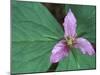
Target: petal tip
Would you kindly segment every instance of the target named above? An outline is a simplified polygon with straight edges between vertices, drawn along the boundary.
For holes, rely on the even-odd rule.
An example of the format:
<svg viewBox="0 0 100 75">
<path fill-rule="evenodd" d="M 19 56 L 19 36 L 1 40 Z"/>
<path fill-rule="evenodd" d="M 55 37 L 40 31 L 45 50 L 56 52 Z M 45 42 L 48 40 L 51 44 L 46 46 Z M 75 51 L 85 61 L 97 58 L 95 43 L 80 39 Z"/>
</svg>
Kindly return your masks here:
<svg viewBox="0 0 100 75">
<path fill-rule="evenodd" d="M 72 12 L 70 7 L 68 12 Z"/>
<path fill-rule="evenodd" d="M 51 55 L 50 59 L 50 63 L 55 63 L 60 62 L 58 60 L 54 59 L 55 58 Z"/>
<path fill-rule="evenodd" d="M 93 55 L 95 55 L 95 50 L 93 49 L 92 48 L 91 52 L 87 53 L 92 56 Z"/>
</svg>

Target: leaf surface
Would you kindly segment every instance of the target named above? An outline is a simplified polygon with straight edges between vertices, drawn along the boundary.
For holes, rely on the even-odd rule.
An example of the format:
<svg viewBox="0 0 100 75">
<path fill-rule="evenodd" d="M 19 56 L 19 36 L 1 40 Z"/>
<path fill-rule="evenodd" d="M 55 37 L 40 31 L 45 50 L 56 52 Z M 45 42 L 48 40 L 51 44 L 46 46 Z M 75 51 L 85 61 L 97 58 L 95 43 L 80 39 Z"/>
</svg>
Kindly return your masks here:
<svg viewBox="0 0 100 75">
<path fill-rule="evenodd" d="M 50 57 L 51 51 L 53 47 L 58 41 L 59 40 L 63 37 L 63 31 L 59 24 L 55 19 L 49 12 L 46 7 L 39 3 L 21 2 L 12 3 L 12 35 L 12 73 L 22 73 L 39 72 L 46 72 L 48 69 L 50 65 Z"/>
</svg>

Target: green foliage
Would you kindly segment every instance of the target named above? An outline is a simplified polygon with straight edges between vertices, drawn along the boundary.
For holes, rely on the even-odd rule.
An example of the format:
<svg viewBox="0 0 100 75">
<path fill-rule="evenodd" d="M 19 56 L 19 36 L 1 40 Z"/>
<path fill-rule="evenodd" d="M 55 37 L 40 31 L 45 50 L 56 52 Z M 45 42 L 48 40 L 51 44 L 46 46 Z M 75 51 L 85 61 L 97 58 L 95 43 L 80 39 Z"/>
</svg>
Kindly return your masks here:
<svg viewBox="0 0 100 75">
<path fill-rule="evenodd" d="M 60 26 L 60 25 L 47 9 L 47 8 L 40 3 L 20 2 L 14 2 L 16 1 L 12 2 L 12 73 L 21 73 L 40 72 L 46 72 L 50 66 L 51 65 L 50 60 L 51 51 L 54 45 L 61 39 L 62 39 L 64 32 L 63 34 L 63 30 Z M 77 30 L 78 36 L 81 36 L 83 34 L 85 34 L 81 37 L 84 37 L 88 39 L 90 41 L 94 43 L 95 43 L 95 7 L 89 6 L 82 6 L 66 5 L 65 8 L 68 11 L 69 8 L 71 8 L 76 17 L 78 21 L 77 22 L 78 26 Z M 58 66 L 57 71 L 70 70 L 86 69 L 90 69 L 95 68 L 95 55 L 93 56 L 83 55 L 79 50 L 73 49 L 70 52 L 68 57 L 61 61 L 60 62 Z"/>
<path fill-rule="evenodd" d="M 60 39 L 63 37 L 63 31 L 58 23 L 54 18 L 42 4 L 38 3 L 19 2 L 18 2 L 17 2 L 13 4 L 12 13 L 12 72 L 15 73 L 20 73 L 37 72 L 44 72 L 49 68 L 50 64 L 50 57 L 51 51 L 53 47 L 58 41 Z"/>
</svg>

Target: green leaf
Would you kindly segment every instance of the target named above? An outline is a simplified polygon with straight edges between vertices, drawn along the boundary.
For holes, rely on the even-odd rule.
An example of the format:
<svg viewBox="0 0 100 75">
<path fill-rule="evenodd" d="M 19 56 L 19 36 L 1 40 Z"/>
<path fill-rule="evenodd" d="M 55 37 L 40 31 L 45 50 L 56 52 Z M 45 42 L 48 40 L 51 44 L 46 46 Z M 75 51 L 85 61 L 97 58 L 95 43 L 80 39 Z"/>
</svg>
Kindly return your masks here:
<svg viewBox="0 0 100 75">
<path fill-rule="evenodd" d="M 96 15 L 95 15 L 96 13 L 95 6 L 88 6 L 84 5 L 86 6 L 82 5 L 84 6 L 80 5 L 65 5 L 65 11 L 67 12 L 69 9 L 70 7 L 73 13 L 74 13 L 77 20 L 77 31 L 78 37 L 83 37 L 87 39 L 91 42 L 95 44 L 96 34 L 96 29 L 95 31 L 96 27 L 96 22 L 95 18 L 96 20 Z M 57 70 L 57 71 L 72 70 L 79 70 L 84 69 L 82 70 L 87 69 L 95 69 L 96 65 L 96 59 L 95 55 L 91 56 L 82 54 L 80 50 L 76 49 L 70 49 L 69 56 L 64 59 L 60 62 L 58 67 Z"/>
<path fill-rule="evenodd" d="M 63 31 L 58 23 L 54 18 L 49 12 L 46 7 L 39 3 L 21 2 L 13 2 L 12 5 L 12 73 L 22 73 L 39 72 L 46 72 L 48 69 L 50 65 L 50 57 L 51 51 L 53 47 L 58 41 L 59 40 L 63 37 Z"/>
</svg>

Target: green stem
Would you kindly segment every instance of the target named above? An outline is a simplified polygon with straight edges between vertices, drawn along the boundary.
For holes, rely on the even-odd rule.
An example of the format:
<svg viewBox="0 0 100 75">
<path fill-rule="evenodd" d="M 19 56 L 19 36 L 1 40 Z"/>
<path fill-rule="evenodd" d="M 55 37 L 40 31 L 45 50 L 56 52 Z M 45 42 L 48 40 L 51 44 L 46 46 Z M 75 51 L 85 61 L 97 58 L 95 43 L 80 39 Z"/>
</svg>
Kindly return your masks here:
<svg viewBox="0 0 100 75">
<path fill-rule="evenodd" d="M 80 69 L 80 66 L 78 62 L 79 62 L 78 58 L 77 53 L 73 48 L 71 51 L 75 59 L 78 69 Z"/>
</svg>

